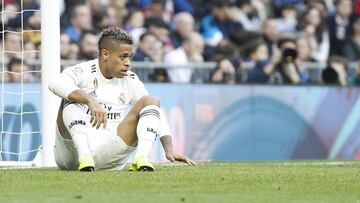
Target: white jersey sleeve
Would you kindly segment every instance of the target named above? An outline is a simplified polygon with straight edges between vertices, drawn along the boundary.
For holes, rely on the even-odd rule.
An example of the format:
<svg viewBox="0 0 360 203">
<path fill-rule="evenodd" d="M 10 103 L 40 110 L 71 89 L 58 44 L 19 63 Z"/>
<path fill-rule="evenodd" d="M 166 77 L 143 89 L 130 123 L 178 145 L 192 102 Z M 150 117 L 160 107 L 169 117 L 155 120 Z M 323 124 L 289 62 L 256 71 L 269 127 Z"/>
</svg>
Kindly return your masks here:
<svg viewBox="0 0 360 203">
<path fill-rule="evenodd" d="M 134 94 L 133 97 L 136 103 L 141 97 L 149 95 L 149 93 L 142 82 L 141 82 L 136 74 L 130 71 L 129 70 L 128 76 L 134 80 L 132 80 L 133 94 Z"/>
<path fill-rule="evenodd" d="M 80 64 L 66 68 L 61 74 L 57 75 L 57 77 L 52 80 L 48 87 L 53 93 L 64 99 L 68 100 L 68 95 L 69 97 L 70 93 L 76 90 L 81 89 L 81 85 L 86 79 L 89 75 L 87 66 L 88 66 L 93 63 L 93 61 L 89 61 L 89 62 L 80 63 Z"/>
</svg>

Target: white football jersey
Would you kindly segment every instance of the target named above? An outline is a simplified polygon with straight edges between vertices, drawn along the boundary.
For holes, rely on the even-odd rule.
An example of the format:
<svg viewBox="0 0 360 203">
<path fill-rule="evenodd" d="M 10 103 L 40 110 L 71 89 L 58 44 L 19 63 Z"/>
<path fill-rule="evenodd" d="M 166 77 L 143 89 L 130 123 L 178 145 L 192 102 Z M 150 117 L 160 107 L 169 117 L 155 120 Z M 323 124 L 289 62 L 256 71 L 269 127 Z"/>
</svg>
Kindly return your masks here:
<svg viewBox="0 0 360 203">
<path fill-rule="evenodd" d="M 75 85 L 82 90 L 94 97 L 104 108 L 108 115 L 107 128 L 116 128 L 118 125 L 125 117 L 135 102 L 141 98 L 141 97 L 149 94 L 144 85 L 138 78 L 136 74 L 128 70 L 127 77 L 119 78 L 106 79 L 99 70 L 98 58 L 93 60 L 78 64 L 65 69 L 62 74 L 71 78 Z M 90 113 L 87 106 L 80 104 L 88 114 L 90 121 Z M 70 101 L 65 101 L 64 105 L 66 106 Z"/>
</svg>

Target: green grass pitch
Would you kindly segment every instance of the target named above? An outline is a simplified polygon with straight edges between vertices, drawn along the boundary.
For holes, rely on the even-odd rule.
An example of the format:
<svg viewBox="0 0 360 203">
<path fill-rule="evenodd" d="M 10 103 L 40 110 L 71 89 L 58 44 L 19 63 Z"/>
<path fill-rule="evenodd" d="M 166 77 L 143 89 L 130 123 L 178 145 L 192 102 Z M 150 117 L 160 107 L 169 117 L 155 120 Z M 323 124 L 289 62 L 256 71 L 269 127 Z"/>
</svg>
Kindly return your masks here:
<svg viewBox="0 0 360 203">
<path fill-rule="evenodd" d="M 292 162 L 232 162 L 222 163 L 216 162 L 202 163 L 194 167 L 190 167 L 183 165 L 156 165 L 156 171 L 151 173 L 145 173 L 121 171 L 109 171 L 89 173 L 82 173 L 74 171 L 63 171 L 53 168 L 27 169 L 0 169 L 0 202 L 8 203 L 13 202 L 96 202 L 104 203 L 111 202 L 144 202 L 162 203 L 185 202 L 195 203 L 222 202 L 320 202 L 349 202 L 360 203 L 360 162 L 353 161 L 339 162 L 317 161 L 294 161 Z"/>
</svg>

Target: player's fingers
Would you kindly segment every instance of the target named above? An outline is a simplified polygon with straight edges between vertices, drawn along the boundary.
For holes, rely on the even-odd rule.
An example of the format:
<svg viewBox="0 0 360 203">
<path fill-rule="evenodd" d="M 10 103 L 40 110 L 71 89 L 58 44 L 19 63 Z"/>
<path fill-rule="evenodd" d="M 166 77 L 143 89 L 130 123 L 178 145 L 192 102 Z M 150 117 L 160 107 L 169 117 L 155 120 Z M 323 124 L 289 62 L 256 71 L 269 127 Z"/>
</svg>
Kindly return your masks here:
<svg viewBox="0 0 360 203">
<path fill-rule="evenodd" d="M 93 111 L 91 114 L 90 124 L 92 124 L 94 120 L 94 116 L 95 118 Z"/>
<path fill-rule="evenodd" d="M 186 158 L 186 163 L 191 166 L 196 166 L 196 163 L 192 160 L 188 158 Z"/>
<path fill-rule="evenodd" d="M 168 153 L 167 158 L 169 161 L 174 162 L 175 160 L 174 156 L 171 154 L 169 154 Z"/>
<path fill-rule="evenodd" d="M 107 115 L 105 112 L 103 122 L 103 127 L 105 130 L 107 123 Z"/>
<path fill-rule="evenodd" d="M 191 166 L 195 166 L 196 164 L 194 161 L 189 158 L 188 158 L 184 156 L 179 156 L 178 162 L 179 161 L 183 162 Z"/>
<path fill-rule="evenodd" d="M 98 117 L 97 113 L 94 113 L 94 120 L 92 124 L 92 127 L 95 127 L 98 122 Z"/>
<path fill-rule="evenodd" d="M 101 125 L 103 122 L 103 116 L 101 113 L 98 117 L 97 126 L 96 124 L 96 129 L 99 129 Z"/>
</svg>

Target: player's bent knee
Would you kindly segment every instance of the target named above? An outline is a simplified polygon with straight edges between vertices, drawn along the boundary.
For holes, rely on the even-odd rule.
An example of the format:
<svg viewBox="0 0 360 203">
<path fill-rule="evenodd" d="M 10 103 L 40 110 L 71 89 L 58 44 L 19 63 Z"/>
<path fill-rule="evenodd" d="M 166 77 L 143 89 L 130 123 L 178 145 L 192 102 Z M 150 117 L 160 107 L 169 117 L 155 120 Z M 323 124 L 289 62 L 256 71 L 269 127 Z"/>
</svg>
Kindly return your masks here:
<svg viewBox="0 0 360 203">
<path fill-rule="evenodd" d="M 86 112 L 78 105 L 80 104 L 70 104 L 63 108 L 63 121 L 65 126 L 68 130 L 74 126 L 79 125 L 87 126 L 86 125 Z"/>
</svg>

